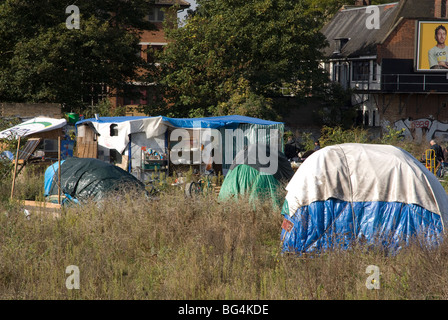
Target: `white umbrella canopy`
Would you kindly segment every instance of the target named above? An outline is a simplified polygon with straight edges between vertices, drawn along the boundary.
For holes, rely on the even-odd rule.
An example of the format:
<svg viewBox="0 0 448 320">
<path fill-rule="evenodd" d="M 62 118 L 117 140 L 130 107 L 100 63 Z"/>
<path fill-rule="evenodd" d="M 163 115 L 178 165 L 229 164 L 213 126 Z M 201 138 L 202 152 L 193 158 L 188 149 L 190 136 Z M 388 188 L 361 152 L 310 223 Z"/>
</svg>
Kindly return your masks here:
<svg viewBox="0 0 448 320">
<path fill-rule="evenodd" d="M 26 121 L 12 127 L 4 130 L 0 132 L 0 139 L 16 139 L 19 137 L 25 137 L 33 134 L 42 132 L 51 131 L 65 126 L 67 122 L 65 119 L 58 119 L 46 117 L 36 117 Z"/>
</svg>

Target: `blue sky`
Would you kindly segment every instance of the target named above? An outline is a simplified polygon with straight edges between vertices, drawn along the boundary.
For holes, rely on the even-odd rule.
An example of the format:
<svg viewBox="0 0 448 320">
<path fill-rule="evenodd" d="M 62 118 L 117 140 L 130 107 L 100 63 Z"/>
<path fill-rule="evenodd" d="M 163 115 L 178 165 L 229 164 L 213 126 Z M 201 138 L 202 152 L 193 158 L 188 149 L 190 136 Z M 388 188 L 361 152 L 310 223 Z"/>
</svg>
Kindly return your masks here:
<svg viewBox="0 0 448 320">
<path fill-rule="evenodd" d="M 197 4 L 196 5 L 196 0 L 185 0 L 190 3 L 190 8 L 188 9 L 195 9 Z M 182 11 L 184 12 L 179 13 L 178 17 L 181 19 L 183 19 L 185 17 L 187 10 Z"/>
</svg>

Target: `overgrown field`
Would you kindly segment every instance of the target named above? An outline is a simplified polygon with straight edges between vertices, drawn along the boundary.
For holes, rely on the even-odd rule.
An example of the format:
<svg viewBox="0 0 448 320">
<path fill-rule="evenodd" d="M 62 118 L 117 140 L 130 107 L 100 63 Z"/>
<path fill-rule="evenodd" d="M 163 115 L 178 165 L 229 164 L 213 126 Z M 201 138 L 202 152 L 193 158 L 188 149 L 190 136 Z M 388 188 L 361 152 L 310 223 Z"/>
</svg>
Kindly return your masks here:
<svg viewBox="0 0 448 320">
<path fill-rule="evenodd" d="M 312 299 L 448 299 L 448 243 L 431 251 L 410 245 L 395 256 L 385 256 L 383 252 L 356 247 L 348 251 L 334 251 L 308 258 L 282 254 L 280 250 L 280 237 L 282 218 L 279 211 L 273 210 L 270 203 L 260 203 L 255 211 L 245 198 L 237 202 L 218 203 L 215 195 L 189 199 L 178 189 L 167 189 L 157 200 L 137 199 L 131 195 L 112 197 L 100 205 L 92 203 L 84 206 L 65 209 L 60 218 L 32 215 L 27 218 L 20 204 L 7 202 L 10 184 L 3 182 L 0 191 L 2 202 L 0 217 L 0 299 L 208 299 L 265 299 L 269 300 Z M 367 289 L 366 282 L 372 272 L 366 272 L 371 265 L 378 267 L 380 274 L 379 289 Z M 69 289 L 66 283 L 72 272 L 65 273 L 71 265 L 79 269 L 79 289 Z M 17 195 L 25 195 L 31 183 L 18 182 Z"/>
</svg>

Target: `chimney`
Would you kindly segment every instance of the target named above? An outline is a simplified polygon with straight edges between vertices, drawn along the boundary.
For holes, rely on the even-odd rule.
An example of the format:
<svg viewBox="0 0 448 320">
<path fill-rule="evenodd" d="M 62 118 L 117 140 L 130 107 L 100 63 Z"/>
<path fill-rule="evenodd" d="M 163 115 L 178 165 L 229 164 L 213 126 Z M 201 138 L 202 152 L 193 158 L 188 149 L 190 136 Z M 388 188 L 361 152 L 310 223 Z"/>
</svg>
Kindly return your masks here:
<svg viewBox="0 0 448 320">
<path fill-rule="evenodd" d="M 371 4 L 371 0 L 356 0 L 355 2 L 355 6 L 370 6 Z"/>
</svg>

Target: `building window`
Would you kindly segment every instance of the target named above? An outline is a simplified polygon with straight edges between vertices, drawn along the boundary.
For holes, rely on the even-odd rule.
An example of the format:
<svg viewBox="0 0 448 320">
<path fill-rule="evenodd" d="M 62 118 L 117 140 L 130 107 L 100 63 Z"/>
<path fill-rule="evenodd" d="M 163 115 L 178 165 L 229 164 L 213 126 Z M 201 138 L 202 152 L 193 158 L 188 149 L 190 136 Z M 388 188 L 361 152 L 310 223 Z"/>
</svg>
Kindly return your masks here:
<svg viewBox="0 0 448 320">
<path fill-rule="evenodd" d="M 377 81 L 377 64 L 374 60 L 372 63 L 372 81 Z"/>
<path fill-rule="evenodd" d="M 441 0 L 441 18 L 445 18 L 446 16 L 447 4 L 447 0 Z"/>
<path fill-rule="evenodd" d="M 161 8 L 151 7 L 153 8 L 150 8 L 148 16 L 148 20 L 151 22 L 163 22 L 165 17 L 164 10 L 163 12 Z"/>
<path fill-rule="evenodd" d="M 337 64 L 335 64 L 333 68 L 333 81 L 338 82 L 340 81 L 341 75 L 341 65 Z"/>
<path fill-rule="evenodd" d="M 335 63 L 333 67 L 333 81 L 340 83 L 343 88 L 347 88 L 349 79 L 349 74 L 347 66 L 345 63 Z"/>
<path fill-rule="evenodd" d="M 370 65 L 369 61 L 354 61 L 352 64 L 352 81 L 368 81 L 369 79 L 369 65 Z"/>
</svg>

